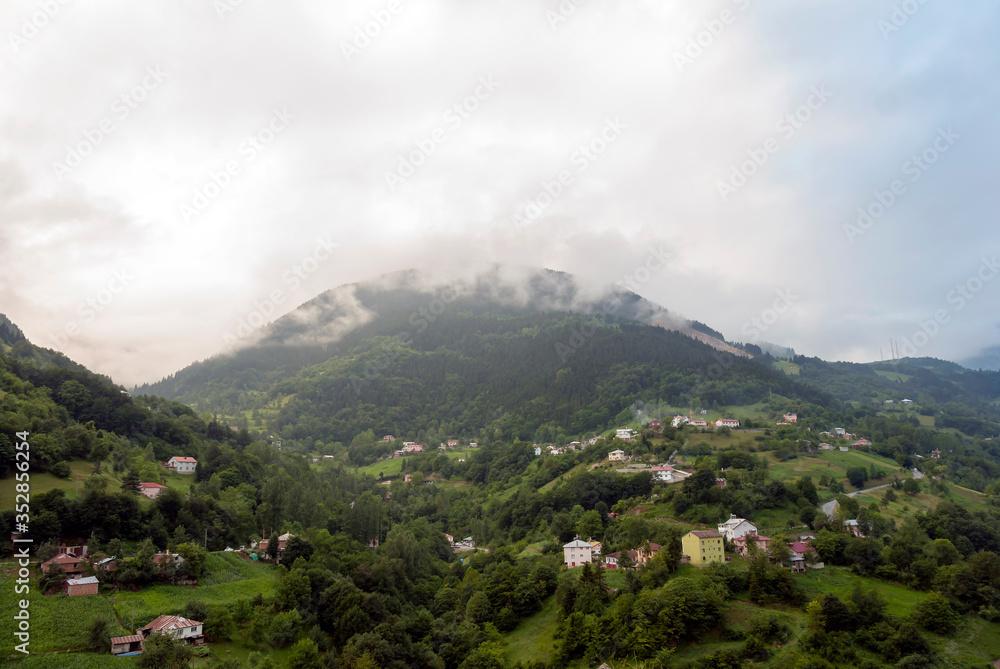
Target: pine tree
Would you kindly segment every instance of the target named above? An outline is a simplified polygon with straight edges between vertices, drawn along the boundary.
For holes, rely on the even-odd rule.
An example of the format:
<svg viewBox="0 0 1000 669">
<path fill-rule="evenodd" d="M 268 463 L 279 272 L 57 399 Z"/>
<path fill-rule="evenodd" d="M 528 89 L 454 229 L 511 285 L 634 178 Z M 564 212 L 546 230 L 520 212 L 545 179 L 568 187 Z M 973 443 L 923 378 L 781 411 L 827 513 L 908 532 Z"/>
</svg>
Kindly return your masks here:
<svg viewBox="0 0 1000 669">
<path fill-rule="evenodd" d="M 131 468 L 122 480 L 121 490 L 139 495 L 140 490 L 139 488 L 140 482 L 138 472 L 133 468 Z"/>
</svg>

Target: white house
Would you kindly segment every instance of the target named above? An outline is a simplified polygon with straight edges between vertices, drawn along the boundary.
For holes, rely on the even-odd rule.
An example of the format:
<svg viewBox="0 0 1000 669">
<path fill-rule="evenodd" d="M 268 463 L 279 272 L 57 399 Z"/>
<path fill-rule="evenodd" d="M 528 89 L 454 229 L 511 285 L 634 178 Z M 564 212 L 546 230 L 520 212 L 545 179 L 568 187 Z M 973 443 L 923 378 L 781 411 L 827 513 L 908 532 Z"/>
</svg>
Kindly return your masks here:
<svg viewBox="0 0 1000 669">
<path fill-rule="evenodd" d="M 185 618 L 181 616 L 167 615 L 161 615 L 139 630 L 143 637 L 148 637 L 153 633 L 162 633 L 177 639 L 188 641 L 197 641 L 203 637 L 203 623 Z"/>
<path fill-rule="evenodd" d="M 536 456 L 540 456 L 542 452 L 542 447 L 539 445 L 535 445 L 534 448 L 534 455 Z"/>
<path fill-rule="evenodd" d="M 625 452 L 619 449 L 612 451 L 608 454 L 608 460 L 612 462 L 618 462 L 625 461 Z"/>
<path fill-rule="evenodd" d="M 732 513 L 730 519 L 725 522 L 718 525 L 718 532 L 722 534 L 728 541 L 733 541 L 738 537 L 742 537 L 748 534 L 758 535 L 758 527 L 744 518 L 738 518 Z"/>
<path fill-rule="evenodd" d="M 182 474 L 193 474 L 197 465 L 197 461 L 194 457 L 180 456 L 176 456 L 167 461 L 166 466 L 176 472 Z"/>
<path fill-rule="evenodd" d="M 723 427 L 738 428 L 740 425 L 740 421 L 736 419 L 719 419 L 715 422 L 717 427 Z"/>
<path fill-rule="evenodd" d="M 593 562 L 594 552 L 591 544 L 578 538 L 564 545 L 564 563 L 570 568 Z"/>
<path fill-rule="evenodd" d="M 689 422 L 689 418 L 681 415 L 677 415 L 672 419 L 671 423 L 672 427 L 677 428 L 684 424 Z"/>
<path fill-rule="evenodd" d="M 616 437 L 623 440 L 630 441 L 633 437 L 635 433 L 634 430 L 628 428 L 616 429 Z"/>
<path fill-rule="evenodd" d="M 903 399 L 902 402 L 902 404 L 907 405 L 912 405 L 913 403 L 913 401 L 909 399 Z"/>
<path fill-rule="evenodd" d="M 166 489 L 166 486 L 153 482 L 143 482 L 139 484 L 139 492 L 143 495 L 151 499 L 155 499 L 159 495 L 162 490 Z"/>
</svg>

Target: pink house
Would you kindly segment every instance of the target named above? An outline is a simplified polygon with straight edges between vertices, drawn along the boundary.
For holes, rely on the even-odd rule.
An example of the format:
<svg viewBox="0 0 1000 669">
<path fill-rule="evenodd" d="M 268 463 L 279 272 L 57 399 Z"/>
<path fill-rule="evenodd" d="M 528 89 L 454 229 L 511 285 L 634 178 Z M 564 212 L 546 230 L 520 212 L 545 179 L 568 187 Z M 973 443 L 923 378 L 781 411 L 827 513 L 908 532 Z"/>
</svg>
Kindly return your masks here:
<svg viewBox="0 0 1000 669">
<path fill-rule="evenodd" d="M 865 439 L 859 439 L 852 444 L 852 448 L 856 449 L 865 448 L 870 448 L 872 445 L 872 441 Z"/>
<path fill-rule="evenodd" d="M 733 541 L 739 554 L 745 557 L 749 552 L 749 544 L 755 545 L 759 551 L 769 552 L 771 538 L 754 534 L 748 534 L 744 536 L 736 537 Z"/>
</svg>

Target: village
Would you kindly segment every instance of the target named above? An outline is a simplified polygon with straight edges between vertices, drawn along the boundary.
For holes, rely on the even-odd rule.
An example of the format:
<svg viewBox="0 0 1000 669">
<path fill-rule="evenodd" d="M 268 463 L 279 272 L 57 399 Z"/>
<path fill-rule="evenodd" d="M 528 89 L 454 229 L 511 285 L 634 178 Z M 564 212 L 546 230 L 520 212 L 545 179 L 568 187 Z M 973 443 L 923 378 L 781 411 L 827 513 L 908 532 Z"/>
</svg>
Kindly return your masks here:
<svg viewBox="0 0 1000 669">
<path fill-rule="evenodd" d="M 677 545 L 670 548 L 647 540 L 632 549 L 605 552 L 602 542 L 577 537 L 562 546 L 563 565 L 571 570 L 588 564 L 606 570 L 635 570 L 649 563 L 663 550 L 673 551 L 676 563 L 700 567 L 730 562 L 734 557 L 745 558 L 763 554 L 792 573 L 804 573 L 807 568 L 821 569 L 825 566 L 810 543 L 816 538 L 812 532 L 793 533 L 777 541 L 760 533 L 756 524 L 732 514 L 728 520 L 717 525 L 717 529 L 692 529 L 678 538 Z M 89 553 L 84 538 L 68 538 L 60 541 L 57 554 L 41 563 L 43 594 L 63 593 L 69 597 L 96 596 L 102 584 L 110 585 L 123 557 Z M 195 646 L 205 644 L 204 622 L 179 615 L 162 614 L 130 635 L 110 638 L 112 656 L 141 655 L 145 644 L 152 634 L 163 634 Z M 645 462 L 617 447 L 602 460 L 620 474 L 650 473 L 656 483 L 679 484 L 694 474 L 693 468 L 679 466 L 672 455 L 667 463 Z M 282 563 L 294 535 L 288 531 L 280 536 L 251 541 L 250 545 L 224 549 L 243 560 Z M 186 568 L 187 558 L 179 552 L 165 550 L 150 557 L 158 582 L 194 586 L 199 575 Z M 626 448 L 641 435 L 633 428 L 617 428 L 612 436 L 596 436 L 562 445 L 533 445 L 534 456 L 559 456 L 595 445 L 607 438 L 619 442 Z M 673 428 L 687 427 L 701 430 L 740 429 L 740 420 L 720 418 L 712 422 L 695 418 L 692 410 L 688 416 L 676 415 L 670 423 Z M 824 441 L 818 445 L 819 450 L 869 449 L 873 443 L 837 427 L 819 434 L 832 440 L 850 441 L 850 445 L 834 446 Z M 199 461 L 190 456 L 174 456 L 161 464 L 165 472 L 194 475 Z M 478 546 L 472 535 L 459 539 L 448 533 L 443 534 L 454 553 L 489 550 Z M 133 491 L 154 501 L 168 487 L 162 484 L 144 480 Z M 425 446 L 412 441 L 403 441 L 401 447 L 390 454 L 389 459 L 422 454 Z M 845 532 L 864 537 L 857 519 L 842 520 Z M 651 420 L 643 428 L 647 434 L 661 434 L 664 426 L 661 420 Z M 792 425 L 799 421 L 796 414 L 785 414 L 777 426 Z M 725 469 L 717 474 L 714 485 L 725 488 L 728 483 Z M 449 439 L 437 448 L 442 451 L 459 447 L 459 440 Z M 640 505 L 627 513 L 638 515 L 649 508 Z M 382 442 L 396 441 L 394 435 L 384 435 Z M 468 449 L 479 448 L 475 442 L 468 442 Z M 368 547 L 379 548 L 377 538 Z M 410 483 L 409 473 L 401 482 Z M 620 514 L 608 513 L 613 520 Z M 940 457 L 936 450 L 930 457 Z"/>
</svg>

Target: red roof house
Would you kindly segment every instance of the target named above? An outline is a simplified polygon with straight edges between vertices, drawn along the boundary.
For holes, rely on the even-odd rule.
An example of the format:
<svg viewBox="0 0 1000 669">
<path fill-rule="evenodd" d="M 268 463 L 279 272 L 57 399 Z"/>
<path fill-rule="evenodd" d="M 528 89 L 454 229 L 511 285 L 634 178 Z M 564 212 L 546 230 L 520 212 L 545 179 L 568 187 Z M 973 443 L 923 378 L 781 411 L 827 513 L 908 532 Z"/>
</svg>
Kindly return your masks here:
<svg viewBox="0 0 1000 669">
<path fill-rule="evenodd" d="M 42 572 L 47 574 L 53 566 L 60 566 L 66 574 L 72 576 L 80 574 L 82 571 L 80 567 L 81 558 L 70 554 L 60 554 L 46 561 L 41 564 L 41 568 Z"/>
</svg>

